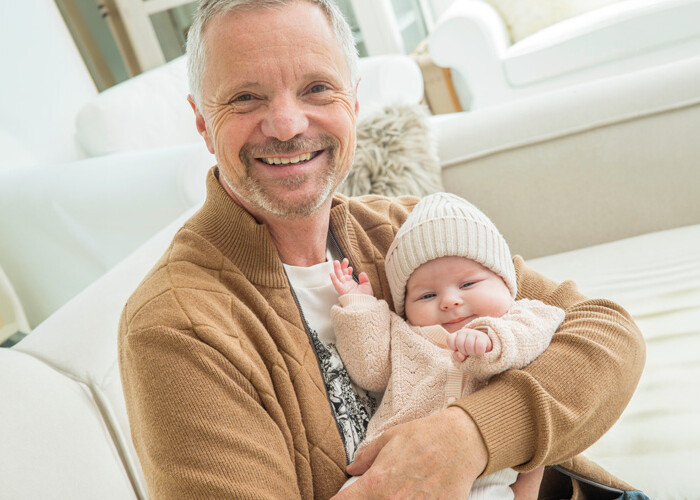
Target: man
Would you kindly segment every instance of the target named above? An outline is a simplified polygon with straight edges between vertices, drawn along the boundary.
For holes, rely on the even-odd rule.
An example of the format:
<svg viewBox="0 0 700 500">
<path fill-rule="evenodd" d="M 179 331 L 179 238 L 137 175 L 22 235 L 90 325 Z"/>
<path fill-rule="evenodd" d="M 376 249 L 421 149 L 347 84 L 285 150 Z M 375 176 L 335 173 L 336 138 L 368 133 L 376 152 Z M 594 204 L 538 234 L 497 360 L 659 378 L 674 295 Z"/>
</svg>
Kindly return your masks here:
<svg viewBox="0 0 700 500">
<path fill-rule="evenodd" d="M 324 298 L 298 276 L 323 273 L 329 257 L 348 257 L 357 272 L 365 271 L 378 295 L 391 303 L 382 259 L 396 231 L 417 200 L 375 198 L 351 200 L 332 194 L 351 167 L 355 143 L 357 69 L 351 32 L 335 7 L 328 0 L 212 0 L 202 2 L 188 39 L 192 104 L 198 129 L 219 164 L 208 174 L 206 204 L 175 236 L 173 244 L 127 302 L 120 326 L 120 367 L 134 441 L 152 498 L 330 498 L 346 480 L 346 466 L 362 436 L 375 399 L 353 390 L 334 350 L 329 311 L 319 313 Z M 531 271 L 517 258 L 518 286 L 523 295 L 565 308 L 567 317 L 548 350 L 528 368 L 506 372 L 487 387 L 432 416 L 392 428 L 347 467 L 348 473 L 363 476 L 336 498 L 435 497 L 464 499 L 476 477 L 510 466 L 525 470 L 568 460 L 594 442 L 618 418 L 636 386 L 644 360 L 643 339 L 625 311 L 606 300 L 586 301 L 569 282 L 559 286 Z M 604 476 L 592 465 L 577 461 L 569 466 L 596 479 Z M 561 484 L 546 477 L 544 488 Z"/>
</svg>

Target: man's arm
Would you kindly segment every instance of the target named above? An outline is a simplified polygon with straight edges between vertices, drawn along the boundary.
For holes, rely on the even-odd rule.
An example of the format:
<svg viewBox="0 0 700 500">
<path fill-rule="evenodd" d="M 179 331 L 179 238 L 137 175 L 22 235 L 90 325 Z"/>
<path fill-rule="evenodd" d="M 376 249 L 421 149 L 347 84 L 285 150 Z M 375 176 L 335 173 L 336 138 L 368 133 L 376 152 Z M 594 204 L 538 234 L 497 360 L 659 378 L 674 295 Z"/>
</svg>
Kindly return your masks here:
<svg viewBox="0 0 700 500">
<path fill-rule="evenodd" d="M 280 411 L 277 423 L 274 418 L 275 413 L 263 405 L 275 403 L 258 391 L 254 376 L 246 377 L 220 353 L 200 341 L 191 333 L 156 327 L 148 330 L 127 334 L 120 343 L 120 366 L 134 442 L 148 484 L 150 497 L 154 499 L 227 498 L 299 498 L 296 471 L 289 453 L 291 437 Z"/>
<path fill-rule="evenodd" d="M 523 464 L 527 470 L 541 465 L 561 462 L 578 454 L 594 443 L 615 423 L 631 398 L 641 375 L 645 359 L 645 346 L 641 333 L 627 312 L 618 305 L 604 299 L 588 299 L 580 294 L 572 282 L 556 283 L 528 268 L 519 256 L 515 260 L 520 298 L 536 299 L 565 310 L 566 316 L 546 351 L 523 370 L 510 370 L 492 379 L 487 387 L 454 403 L 467 412 L 479 428 L 489 453 L 489 460 L 485 473 Z"/>
<path fill-rule="evenodd" d="M 364 474 L 362 478 L 338 495 L 337 499 L 380 498 L 390 493 L 409 491 L 418 476 L 426 484 L 435 485 L 434 495 L 457 498 L 469 489 L 477 476 L 520 465 L 527 470 L 573 457 L 595 442 L 618 418 L 629 401 L 641 375 L 645 357 L 645 347 L 641 334 L 627 312 L 610 301 L 584 298 L 569 281 L 559 285 L 526 267 L 521 258 L 515 257 L 520 297 L 535 299 L 565 309 L 566 318 L 549 347 L 538 359 L 522 370 L 510 370 L 492 379 L 487 387 L 455 402 L 448 408 L 428 417 L 394 427 L 374 442 L 347 470 L 352 474 Z M 449 423 L 457 429 L 456 433 L 443 431 Z M 433 463 L 447 453 L 437 469 Z"/>
</svg>

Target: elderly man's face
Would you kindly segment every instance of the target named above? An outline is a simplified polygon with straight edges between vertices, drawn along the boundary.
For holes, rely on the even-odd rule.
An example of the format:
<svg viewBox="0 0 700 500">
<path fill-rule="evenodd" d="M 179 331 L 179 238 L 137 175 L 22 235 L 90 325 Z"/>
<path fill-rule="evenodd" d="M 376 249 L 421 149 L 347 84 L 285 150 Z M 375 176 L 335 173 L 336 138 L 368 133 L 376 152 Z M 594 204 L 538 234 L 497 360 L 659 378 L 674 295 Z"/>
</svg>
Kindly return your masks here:
<svg viewBox="0 0 700 500">
<path fill-rule="evenodd" d="M 207 68 L 203 79 L 201 108 L 198 114 L 197 124 L 211 152 L 216 154 L 223 182 L 240 202 L 254 214 L 264 212 L 290 218 L 308 215 L 320 206 L 344 178 L 351 165 L 355 146 L 355 124 L 358 108 L 347 65 L 323 12 L 312 4 L 300 1 L 279 9 L 259 9 L 239 11 L 213 19 L 206 30 Z"/>
</svg>

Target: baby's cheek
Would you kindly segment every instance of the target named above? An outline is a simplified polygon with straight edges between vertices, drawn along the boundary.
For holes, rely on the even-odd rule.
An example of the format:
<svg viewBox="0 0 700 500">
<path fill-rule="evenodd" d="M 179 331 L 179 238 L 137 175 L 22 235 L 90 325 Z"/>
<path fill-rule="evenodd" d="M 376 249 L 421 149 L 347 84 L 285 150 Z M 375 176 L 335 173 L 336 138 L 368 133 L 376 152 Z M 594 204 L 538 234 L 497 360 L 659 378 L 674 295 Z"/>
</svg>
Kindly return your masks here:
<svg viewBox="0 0 700 500">
<path fill-rule="evenodd" d="M 506 297 L 504 294 L 498 294 L 490 303 L 491 312 L 487 315 L 493 317 L 500 317 L 506 314 L 510 309 L 513 305 L 513 300 L 509 293 Z"/>
<path fill-rule="evenodd" d="M 423 316 L 421 313 L 421 309 L 419 305 L 415 303 L 405 303 L 405 312 L 406 318 L 411 325 L 418 326 L 425 326 L 421 320 Z"/>
</svg>

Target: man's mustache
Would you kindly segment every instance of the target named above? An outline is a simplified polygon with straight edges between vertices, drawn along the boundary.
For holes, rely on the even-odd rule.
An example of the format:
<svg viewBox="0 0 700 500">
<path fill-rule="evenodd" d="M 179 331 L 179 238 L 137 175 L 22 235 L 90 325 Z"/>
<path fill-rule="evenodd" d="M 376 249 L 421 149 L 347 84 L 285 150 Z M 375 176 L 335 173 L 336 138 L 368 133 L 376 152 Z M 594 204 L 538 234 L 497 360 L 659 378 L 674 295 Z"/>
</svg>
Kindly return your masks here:
<svg viewBox="0 0 700 500">
<path fill-rule="evenodd" d="M 305 137 L 295 137 L 287 141 L 281 141 L 271 137 L 261 144 L 247 144 L 243 145 L 240 152 L 240 156 L 242 160 L 249 160 L 254 158 L 271 157 L 301 152 L 312 152 L 327 149 L 334 149 L 338 147 L 339 141 L 330 135 L 325 135 L 314 139 Z"/>
</svg>

